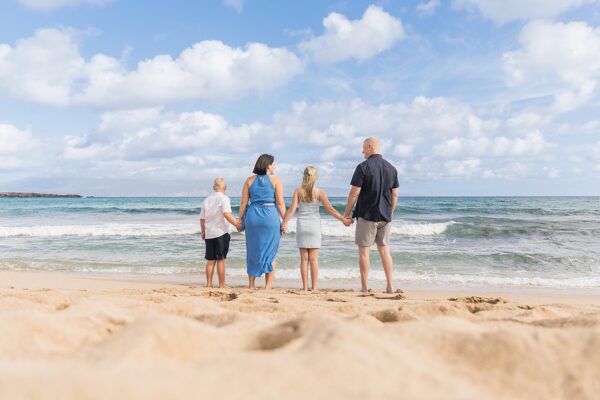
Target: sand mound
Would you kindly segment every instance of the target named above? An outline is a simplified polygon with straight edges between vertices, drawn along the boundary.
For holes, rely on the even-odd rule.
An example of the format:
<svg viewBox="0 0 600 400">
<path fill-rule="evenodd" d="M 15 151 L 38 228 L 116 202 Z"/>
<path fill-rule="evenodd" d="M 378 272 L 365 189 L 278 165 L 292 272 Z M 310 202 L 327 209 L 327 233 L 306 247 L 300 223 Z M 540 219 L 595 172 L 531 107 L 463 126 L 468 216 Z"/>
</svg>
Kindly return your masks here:
<svg viewBox="0 0 600 400">
<path fill-rule="evenodd" d="M 600 307 L 596 305 L 530 305 L 499 298 L 470 296 L 448 299 L 414 299 L 380 294 L 364 296 L 353 291 L 327 291 L 312 293 L 284 290 L 249 292 L 241 289 L 207 290 L 194 287 L 168 287 L 103 291 L 0 289 L 0 399 L 80 399 L 251 398 L 272 399 L 329 398 L 352 399 L 376 398 L 443 399 L 595 399 L 600 391 Z"/>
</svg>

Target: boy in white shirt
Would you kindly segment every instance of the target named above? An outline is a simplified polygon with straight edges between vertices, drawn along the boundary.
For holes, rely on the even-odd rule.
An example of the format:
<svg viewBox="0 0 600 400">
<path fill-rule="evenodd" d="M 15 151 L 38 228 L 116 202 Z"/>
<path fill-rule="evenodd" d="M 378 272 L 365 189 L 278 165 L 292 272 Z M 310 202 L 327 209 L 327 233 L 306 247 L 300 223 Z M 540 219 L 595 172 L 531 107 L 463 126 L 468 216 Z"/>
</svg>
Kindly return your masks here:
<svg viewBox="0 0 600 400">
<path fill-rule="evenodd" d="M 214 193 L 207 197 L 202 204 L 200 219 L 202 238 L 205 241 L 206 247 L 205 259 L 207 260 L 206 271 L 207 287 L 212 287 L 212 281 L 215 263 L 217 264 L 217 270 L 219 282 L 219 288 L 225 288 L 225 261 L 229 248 L 230 236 L 228 222 L 235 226 L 238 230 L 238 222 L 233 216 L 231 210 L 230 200 L 225 194 L 227 186 L 224 178 L 216 178 L 214 181 Z"/>
</svg>

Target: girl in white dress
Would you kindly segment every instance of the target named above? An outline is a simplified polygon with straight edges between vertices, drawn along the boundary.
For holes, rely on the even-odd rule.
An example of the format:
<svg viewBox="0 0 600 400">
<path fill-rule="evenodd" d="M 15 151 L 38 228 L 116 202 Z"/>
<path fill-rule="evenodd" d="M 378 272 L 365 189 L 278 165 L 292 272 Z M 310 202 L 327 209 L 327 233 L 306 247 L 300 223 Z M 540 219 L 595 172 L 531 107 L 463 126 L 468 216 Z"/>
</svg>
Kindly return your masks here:
<svg viewBox="0 0 600 400">
<path fill-rule="evenodd" d="M 308 266 L 310 263 L 311 281 L 311 290 L 317 290 L 318 270 L 318 260 L 319 250 L 321 246 L 321 226 L 319 209 L 321 203 L 327 212 L 335 218 L 347 225 L 351 224 L 352 219 L 346 219 L 336 210 L 332 206 L 324 190 L 318 189 L 315 185 L 317 178 L 317 172 L 316 168 L 312 166 L 305 167 L 301 186 L 294 191 L 291 204 L 282 222 L 282 230 L 286 230 L 287 224 L 298 208 L 296 235 L 296 240 L 300 253 L 300 267 L 303 286 L 303 290 L 308 290 Z"/>
</svg>

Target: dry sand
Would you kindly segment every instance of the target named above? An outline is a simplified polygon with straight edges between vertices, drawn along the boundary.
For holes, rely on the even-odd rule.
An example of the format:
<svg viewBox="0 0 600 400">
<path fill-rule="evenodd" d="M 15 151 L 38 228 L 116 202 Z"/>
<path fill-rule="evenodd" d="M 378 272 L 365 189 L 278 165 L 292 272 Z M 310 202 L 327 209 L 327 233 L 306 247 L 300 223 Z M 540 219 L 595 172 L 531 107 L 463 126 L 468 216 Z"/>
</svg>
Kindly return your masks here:
<svg viewBox="0 0 600 400">
<path fill-rule="evenodd" d="M 172 398 L 349 399 L 600 399 L 600 300 L 598 296 L 513 295 L 476 297 L 474 293 L 450 294 L 430 292 L 390 296 L 378 293 L 363 294 L 345 290 L 308 293 L 293 289 L 250 292 L 242 287 L 222 290 L 164 282 L 142 282 L 96 279 L 64 274 L 0 272 L 0 399 L 168 399 Z"/>
</svg>

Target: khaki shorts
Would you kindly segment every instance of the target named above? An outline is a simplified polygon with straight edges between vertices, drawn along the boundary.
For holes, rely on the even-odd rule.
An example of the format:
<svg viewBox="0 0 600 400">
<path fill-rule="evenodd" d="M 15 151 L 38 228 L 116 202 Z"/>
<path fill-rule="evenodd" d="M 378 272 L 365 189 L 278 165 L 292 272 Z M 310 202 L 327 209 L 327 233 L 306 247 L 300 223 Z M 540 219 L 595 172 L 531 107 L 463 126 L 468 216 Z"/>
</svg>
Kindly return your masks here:
<svg viewBox="0 0 600 400">
<path fill-rule="evenodd" d="M 377 222 L 369 221 L 359 217 L 356 224 L 355 241 L 356 245 L 363 247 L 372 246 L 375 242 L 379 246 L 387 246 L 391 230 L 391 223 L 385 221 Z"/>
</svg>

